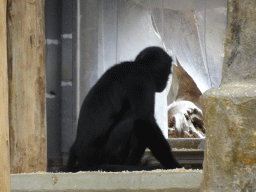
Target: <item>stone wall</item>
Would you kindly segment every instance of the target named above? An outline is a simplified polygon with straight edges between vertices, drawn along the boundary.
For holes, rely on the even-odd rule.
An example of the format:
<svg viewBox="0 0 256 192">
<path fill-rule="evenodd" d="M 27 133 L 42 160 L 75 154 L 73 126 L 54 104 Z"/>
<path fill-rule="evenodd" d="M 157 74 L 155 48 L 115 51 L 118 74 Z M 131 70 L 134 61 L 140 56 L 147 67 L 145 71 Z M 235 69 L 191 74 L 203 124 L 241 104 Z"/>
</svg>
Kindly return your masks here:
<svg viewBox="0 0 256 192">
<path fill-rule="evenodd" d="M 211 89 L 205 92 L 202 96 L 202 110 L 204 115 L 206 131 L 206 142 L 204 162 L 203 179 L 201 185 L 201 191 L 256 191 L 256 121 L 255 117 L 256 113 L 256 1 L 246 0 L 240 1 L 228 0 L 228 23 L 226 40 L 225 45 L 225 55 L 223 67 L 223 73 L 222 82 L 220 87 Z"/>
</svg>

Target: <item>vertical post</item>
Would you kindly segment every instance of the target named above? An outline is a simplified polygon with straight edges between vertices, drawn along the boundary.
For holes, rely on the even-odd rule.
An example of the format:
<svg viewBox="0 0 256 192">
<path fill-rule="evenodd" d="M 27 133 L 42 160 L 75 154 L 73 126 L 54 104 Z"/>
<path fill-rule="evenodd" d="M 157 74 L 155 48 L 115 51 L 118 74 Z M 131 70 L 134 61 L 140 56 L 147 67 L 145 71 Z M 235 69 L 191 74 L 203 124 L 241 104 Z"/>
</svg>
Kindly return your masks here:
<svg viewBox="0 0 256 192">
<path fill-rule="evenodd" d="M 45 32 L 46 40 L 46 56 L 45 60 L 46 72 L 46 103 L 47 125 L 47 153 L 48 167 L 48 171 L 55 171 L 54 169 L 62 164 L 61 158 L 61 135 L 62 137 L 61 128 L 61 97 L 62 99 L 61 90 L 61 65 L 62 61 L 61 54 L 61 48 L 63 44 L 61 40 L 61 15 L 62 5 L 61 0 L 45 0 L 45 18 L 46 28 Z"/>
<path fill-rule="evenodd" d="M 40 171 L 46 171 L 47 166 L 46 155 L 46 125 L 45 92 L 45 33 L 44 0 L 7 0 L 8 44 L 8 57 L 9 99 L 10 147 L 10 151 L 11 173 L 33 172 Z"/>
<path fill-rule="evenodd" d="M 256 191 L 256 109 L 255 111 L 256 101 L 256 16 L 256 1 L 246 0 L 242 1 L 228 0 L 228 18 L 227 35 L 225 45 L 225 56 L 223 66 L 222 81 L 220 87 L 211 89 L 205 92 L 202 97 L 202 107 L 205 120 L 206 134 L 206 141 L 203 176 L 202 182 L 201 191 Z"/>
<path fill-rule="evenodd" d="M 8 87 L 7 64 L 7 38 L 6 19 L 6 15 L 7 1 L 6 0 L 2 0 L 0 3 L 0 58 L 0 115 L 0 151 L 0 186 L 0 191 L 3 192 L 9 192 L 10 190 L 10 166 L 9 145 L 9 129 L 8 106 Z"/>
</svg>

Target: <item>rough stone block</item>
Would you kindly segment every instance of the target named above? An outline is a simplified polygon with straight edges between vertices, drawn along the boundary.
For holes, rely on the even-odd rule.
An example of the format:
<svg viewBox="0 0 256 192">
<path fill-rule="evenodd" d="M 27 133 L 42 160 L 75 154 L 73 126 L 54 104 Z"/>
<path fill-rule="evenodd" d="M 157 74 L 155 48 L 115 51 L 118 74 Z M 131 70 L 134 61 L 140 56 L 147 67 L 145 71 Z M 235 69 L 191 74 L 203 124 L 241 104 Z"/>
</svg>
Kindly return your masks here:
<svg viewBox="0 0 256 192">
<path fill-rule="evenodd" d="M 256 191 L 256 123 L 255 119 L 256 113 L 256 83 L 252 81 L 250 82 L 230 83 L 217 88 L 211 89 L 204 93 L 202 99 L 202 108 L 205 120 L 206 134 L 206 144 L 204 162 L 204 174 L 201 186 L 201 191 L 212 191 L 216 192 L 221 191 Z"/>
</svg>

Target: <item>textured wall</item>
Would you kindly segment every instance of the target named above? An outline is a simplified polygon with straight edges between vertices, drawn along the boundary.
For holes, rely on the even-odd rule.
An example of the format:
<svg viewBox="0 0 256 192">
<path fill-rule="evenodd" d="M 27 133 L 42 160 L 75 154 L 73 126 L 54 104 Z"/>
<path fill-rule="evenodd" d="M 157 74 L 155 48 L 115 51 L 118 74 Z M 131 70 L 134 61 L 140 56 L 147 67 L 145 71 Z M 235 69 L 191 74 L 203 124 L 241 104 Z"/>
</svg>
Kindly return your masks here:
<svg viewBox="0 0 256 192">
<path fill-rule="evenodd" d="M 7 37 L 6 14 L 7 2 L 8 1 L 4 0 L 0 2 L 0 57 L 0 93 L 1 91 L 0 98 L 0 147 L 0 155 L 1 153 L 0 160 L 0 191 L 1 191 L 5 192 L 10 191 L 10 171 L 9 140 L 9 127 L 8 106 L 9 108 L 8 101 L 8 87 L 7 64 Z"/>
<path fill-rule="evenodd" d="M 225 55 L 223 67 L 223 75 L 221 87 L 211 89 L 205 92 L 202 97 L 202 107 L 205 120 L 206 134 L 206 141 L 203 176 L 201 191 L 256 191 L 256 123 L 255 116 L 256 112 L 255 108 L 256 104 L 256 34 L 256 1 L 244 0 L 245 1 L 228 0 L 228 24 L 226 41 L 225 46 Z"/>
<path fill-rule="evenodd" d="M 45 95 L 45 30 L 44 25 L 45 21 L 44 16 L 44 0 L 39 0 L 35 1 L 27 0 L 22 1 L 16 0 L 8 0 L 7 12 L 8 32 L 8 67 L 9 89 L 9 112 L 10 134 L 10 147 L 11 173 L 45 171 L 47 163 L 46 160 L 46 118 Z"/>
</svg>

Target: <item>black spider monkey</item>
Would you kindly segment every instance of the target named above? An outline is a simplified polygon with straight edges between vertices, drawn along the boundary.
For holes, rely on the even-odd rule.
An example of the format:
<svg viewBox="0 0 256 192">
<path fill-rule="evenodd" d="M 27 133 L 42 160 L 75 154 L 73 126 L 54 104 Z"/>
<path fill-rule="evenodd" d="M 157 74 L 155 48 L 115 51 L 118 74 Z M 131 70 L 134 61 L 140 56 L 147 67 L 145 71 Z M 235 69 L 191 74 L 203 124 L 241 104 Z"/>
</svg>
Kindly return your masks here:
<svg viewBox="0 0 256 192">
<path fill-rule="evenodd" d="M 115 65 L 105 72 L 105 73 L 91 89 L 85 99 L 82 105 L 78 122 L 77 134 L 75 142 L 71 147 L 66 171 L 72 172 L 81 171 L 94 171 L 98 170 L 107 171 L 121 171 L 126 170 L 130 171 L 137 170 L 150 170 L 154 168 L 140 166 L 141 158 L 147 146 L 152 153 L 165 169 L 181 168 L 181 167 L 172 154 L 171 148 L 162 133 L 154 117 L 155 92 L 162 92 L 166 86 L 171 71 L 172 59 L 161 47 L 148 47 L 140 52 L 134 61 L 128 62 L 124 62 Z"/>
</svg>

